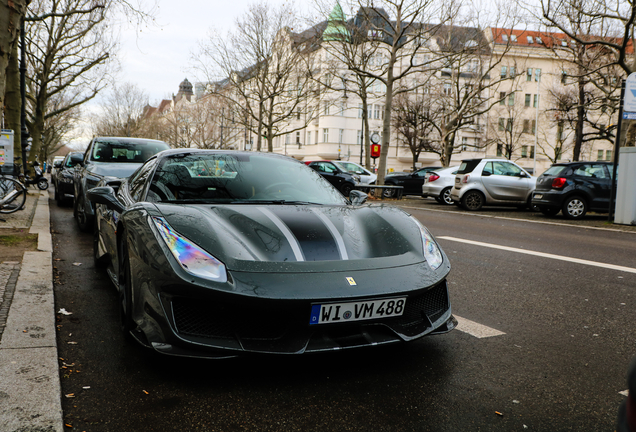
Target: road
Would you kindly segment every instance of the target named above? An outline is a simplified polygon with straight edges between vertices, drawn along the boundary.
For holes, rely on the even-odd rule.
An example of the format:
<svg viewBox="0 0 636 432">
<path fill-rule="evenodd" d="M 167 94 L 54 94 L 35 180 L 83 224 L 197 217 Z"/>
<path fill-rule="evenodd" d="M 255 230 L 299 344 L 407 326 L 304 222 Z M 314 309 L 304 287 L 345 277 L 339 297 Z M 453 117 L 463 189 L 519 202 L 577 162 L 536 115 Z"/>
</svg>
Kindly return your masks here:
<svg viewBox="0 0 636 432">
<path fill-rule="evenodd" d="M 482 212 L 478 217 L 432 205 L 419 208 L 409 199 L 399 204 L 430 228 L 451 260 L 452 270 L 449 279 L 453 312 L 461 321 L 458 329 L 446 335 L 428 337 L 406 345 L 306 356 L 261 356 L 222 361 L 206 361 L 160 357 L 128 340 L 119 330 L 116 293 L 104 273 L 92 267 L 92 235 L 80 233 L 72 218 L 72 209 L 51 205 L 54 252 L 56 311 L 63 307 L 73 315 L 57 314 L 64 419 L 71 431 L 563 431 L 614 431 L 617 408 L 624 398 L 626 366 L 636 353 L 636 257 L 636 233 L 592 229 L 490 217 L 497 212 Z"/>
</svg>

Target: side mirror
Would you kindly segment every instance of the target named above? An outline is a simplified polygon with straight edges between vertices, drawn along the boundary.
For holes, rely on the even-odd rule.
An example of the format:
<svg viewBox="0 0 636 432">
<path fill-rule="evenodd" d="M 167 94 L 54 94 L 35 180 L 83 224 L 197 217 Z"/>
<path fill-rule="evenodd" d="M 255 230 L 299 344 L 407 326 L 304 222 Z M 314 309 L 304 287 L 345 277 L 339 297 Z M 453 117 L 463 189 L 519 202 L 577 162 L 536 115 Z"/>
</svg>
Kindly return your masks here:
<svg viewBox="0 0 636 432">
<path fill-rule="evenodd" d="M 368 197 L 369 196 L 365 193 L 359 190 L 351 190 L 349 196 L 349 200 L 351 201 L 352 205 L 361 205 L 365 203 Z"/>
<path fill-rule="evenodd" d="M 491 176 L 492 174 L 491 172 L 487 171 L 483 171 L 482 174 L 482 176 Z"/>
<path fill-rule="evenodd" d="M 62 165 L 62 161 L 58 161 L 60 160 L 53 162 L 53 166 L 54 168 L 58 168 Z"/>
<path fill-rule="evenodd" d="M 87 193 L 87 197 L 91 202 L 106 205 L 108 209 L 116 211 L 121 214 L 125 209 L 117 199 L 113 188 L 109 186 L 103 186 L 101 187 L 97 187 L 90 189 Z"/>
</svg>

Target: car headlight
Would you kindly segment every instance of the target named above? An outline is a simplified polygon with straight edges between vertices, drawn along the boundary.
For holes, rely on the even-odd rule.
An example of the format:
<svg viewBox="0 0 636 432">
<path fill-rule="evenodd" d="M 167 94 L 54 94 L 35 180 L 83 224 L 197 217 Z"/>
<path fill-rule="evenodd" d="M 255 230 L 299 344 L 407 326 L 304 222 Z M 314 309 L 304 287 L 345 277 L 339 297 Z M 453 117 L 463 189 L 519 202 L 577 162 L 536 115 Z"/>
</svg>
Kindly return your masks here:
<svg viewBox="0 0 636 432">
<path fill-rule="evenodd" d="M 442 253 L 441 253 L 440 249 L 435 240 L 428 230 L 416 219 L 412 217 L 416 223 L 420 230 L 423 245 L 424 253 L 425 258 L 431 269 L 435 270 L 440 267 L 443 261 Z"/>
<path fill-rule="evenodd" d="M 151 217 L 154 223 L 167 246 L 175 258 L 186 272 L 196 276 L 222 283 L 227 281 L 227 277 L 225 265 L 217 259 L 190 241 L 173 230 L 162 217 Z"/>
</svg>

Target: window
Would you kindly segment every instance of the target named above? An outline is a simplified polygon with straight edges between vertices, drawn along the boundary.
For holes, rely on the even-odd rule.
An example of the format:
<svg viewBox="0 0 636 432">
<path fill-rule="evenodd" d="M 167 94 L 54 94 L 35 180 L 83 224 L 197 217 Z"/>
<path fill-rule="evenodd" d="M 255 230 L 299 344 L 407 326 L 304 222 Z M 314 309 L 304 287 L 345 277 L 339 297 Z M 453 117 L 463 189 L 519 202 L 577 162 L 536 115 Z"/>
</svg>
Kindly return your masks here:
<svg viewBox="0 0 636 432">
<path fill-rule="evenodd" d="M 329 102 L 324 102 L 324 106 L 323 111 L 324 115 L 330 115 L 330 106 Z"/>
<path fill-rule="evenodd" d="M 300 135 L 300 131 L 297 131 L 296 134 L 296 142 L 298 145 L 300 149 L 301 144 Z"/>
<path fill-rule="evenodd" d="M 505 129 L 505 119 L 503 118 L 499 118 L 498 121 L 498 130 L 500 131 L 504 131 Z"/>
<path fill-rule="evenodd" d="M 530 133 L 531 124 L 529 119 L 524 119 L 523 122 L 523 133 Z"/>
<path fill-rule="evenodd" d="M 527 42 L 528 44 L 532 44 L 534 43 L 533 38 L 532 36 L 527 36 Z"/>
<path fill-rule="evenodd" d="M 557 140 L 558 142 L 562 142 L 564 138 L 564 123 L 563 121 L 559 121 L 557 124 Z"/>
<path fill-rule="evenodd" d="M 505 34 L 502 35 L 502 40 L 505 42 L 509 41 L 508 40 L 508 36 Z"/>
<path fill-rule="evenodd" d="M 566 40 L 562 40 L 561 43 L 561 44 L 563 47 L 567 47 L 568 45 L 567 41 Z"/>
<path fill-rule="evenodd" d="M 542 37 L 537 36 L 535 39 L 537 44 L 543 44 L 543 42 L 541 38 Z"/>
<path fill-rule="evenodd" d="M 532 81 L 533 70 L 532 68 L 528 68 L 527 71 L 527 77 L 526 81 L 528 82 Z"/>
<path fill-rule="evenodd" d="M 516 42 L 517 40 L 517 39 L 516 35 L 512 34 L 511 33 L 510 38 L 512 42 Z"/>
<path fill-rule="evenodd" d="M 342 144 L 343 142 L 344 133 L 344 129 L 339 129 L 339 144 Z"/>
<path fill-rule="evenodd" d="M 307 135 L 306 139 L 307 145 L 310 145 L 311 143 L 311 132 L 309 131 L 307 131 Z"/>
<path fill-rule="evenodd" d="M 285 137 L 285 144 L 289 144 L 290 142 L 290 138 L 289 134 L 286 134 Z"/>
<path fill-rule="evenodd" d="M 468 147 L 468 138 L 466 137 L 462 137 L 462 151 L 467 151 Z"/>
<path fill-rule="evenodd" d="M 358 104 L 358 118 L 362 118 L 363 116 L 363 104 Z"/>
<path fill-rule="evenodd" d="M 612 160 L 613 152 L 612 150 L 607 150 L 606 153 L 606 159 L 607 161 L 611 161 Z"/>
<path fill-rule="evenodd" d="M 452 93 L 452 87 L 450 83 L 445 83 L 443 86 L 443 93 L 446 95 L 450 96 Z"/>
<path fill-rule="evenodd" d="M 298 108 L 296 114 L 296 119 L 299 120 L 301 119 L 301 112 L 300 108 Z"/>
<path fill-rule="evenodd" d="M 357 145 L 362 145 L 362 135 L 361 130 L 357 130 L 357 137 L 356 141 Z"/>
<path fill-rule="evenodd" d="M 598 150 L 597 156 L 597 160 L 600 161 L 602 161 L 604 156 L 604 150 Z"/>
<path fill-rule="evenodd" d="M 502 65 L 500 74 L 501 78 L 503 78 L 507 77 L 507 66 L 503 66 Z"/>
<path fill-rule="evenodd" d="M 540 81 L 541 73 L 541 69 L 537 68 L 535 70 L 535 82 L 536 82 Z"/>
<path fill-rule="evenodd" d="M 561 73 L 561 82 L 562 84 L 566 84 L 567 82 L 567 73 L 564 69 Z"/>
<path fill-rule="evenodd" d="M 525 101 L 524 103 L 525 107 L 530 107 L 531 95 L 532 94 L 525 94 Z"/>
<path fill-rule="evenodd" d="M 381 30 L 372 29 L 368 30 L 368 37 L 374 39 L 379 39 L 383 38 L 383 31 Z"/>
<path fill-rule="evenodd" d="M 329 129 L 327 128 L 323 128 L 323 143 L 327 143 L 329 140 Z"/>
<path fill-rule="evenodd" d="M 503 145 L 501 144 L 497 144 L 497 149 L 496 153 L 498 157 L 504 156 L 503 155 Z M 490 168 L 490 172 L 492 173 L 492 168 Z M 489 164 L 491 164 L 490 162 Z"/>
<path fill-rule="evenodd" d="M 523 158 L 527 158 L 527 151 L 528 147 L 527 145 L 523 145 L 521 151 L 521 157 Z M 525 125 L 525 120 L 524 123 Z"/>
<path fill-rule="evenodd" d="M 533 107 L 536 108 L 538 107 L 539 101 L 539 95 L 537 94 L 535 94 L 533 100 Z"/>
<path fill-rule="evenodd" d="M 515 77 L 515 71 L 516 73 L 515 66 L 510 66 L 509 70 L 510 72 L 510 77 Z"/>
<path fill-rule="evenodd" d="M 342 100 L 340 104 L 340 115 L 343 116 L 345 115 L 345 111 L 347 107 L 346 106 L 346 101 Z"/>
<path fill-rule="evenodd" d="M 475 138 L 474 141 L 474 147 L 479 148 L 481 148 L 481 138 Z"/>
<path fill-rule="evenodd" d="M 532 120 L 531 123 L 532 127 L 531 131 L 532 135 L 535 135 L 536 131 L 536 120 Z"/>
<path fill-rule="evenodd" d="M 501 105 L 505 105 L 506 92 L 500 92 L 499 95 L 499 104 Z"/>
<path fill-rule="evenodd" d="M 514 120 L 512 118 L 508 118 L 506 124 L 506 130 L 507 132 L 511 132 L 512 131 L 513 123 Z"/>
<path fill-rule="evenodd" d="M 514 104 L 514 97 L 515 93 L 513 92 L 514 93 L 510 93 L 508 97 L 508 104 L 509 106 L 513 106 Z"/>
</svg>

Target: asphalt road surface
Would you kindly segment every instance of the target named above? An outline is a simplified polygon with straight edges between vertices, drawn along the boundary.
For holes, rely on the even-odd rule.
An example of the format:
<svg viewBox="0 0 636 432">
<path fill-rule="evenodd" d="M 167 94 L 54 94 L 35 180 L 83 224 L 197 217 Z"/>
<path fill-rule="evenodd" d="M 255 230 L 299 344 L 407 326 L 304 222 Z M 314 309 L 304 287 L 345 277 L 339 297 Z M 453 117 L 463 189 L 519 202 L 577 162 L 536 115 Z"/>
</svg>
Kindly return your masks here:
<svg viewBox="0 0 636 432">
<path fill-rule="evenodd" d="M 58 208 L 52 200 L 51 219 L 53 233 L 56 311 L 63 307 L 73 315 L 56 314 L 64 419 L 69 431 L 504 431 L 615 431 L 616 413 L 626 388 L 625 375 L 630 359 L 636 355 L 636 233 L 495 218 L 493 210 L 476 216 L 433 205 L 420 208 L 401 201 L 402 206 L 429 227 L 451 260 L 452 270 L 449 278 L 453 311 L 461 325 L 449 334 L 429 337 L 404 345 L 304 356 L 257 356 L 219 361 L 166 358 L 135 344 L 120 332 L 116 293 L 105 274 L 92 266 L 92 235 L 80 233 L 74 222 L 71 208 Z"/>
</svg>

